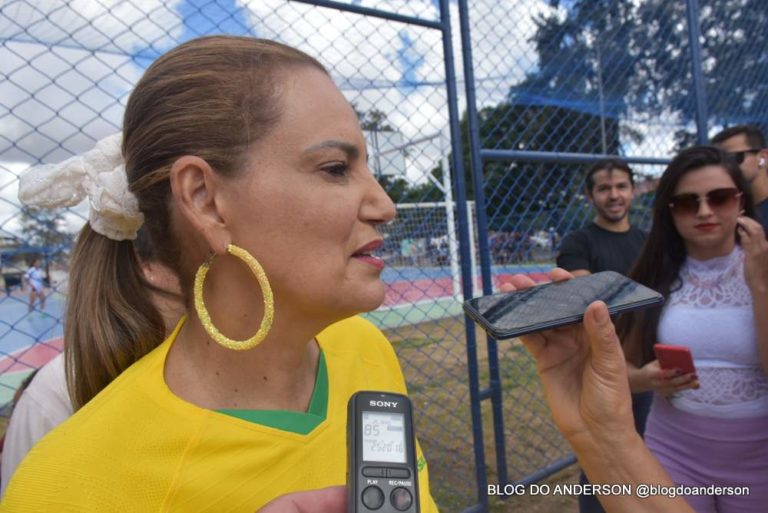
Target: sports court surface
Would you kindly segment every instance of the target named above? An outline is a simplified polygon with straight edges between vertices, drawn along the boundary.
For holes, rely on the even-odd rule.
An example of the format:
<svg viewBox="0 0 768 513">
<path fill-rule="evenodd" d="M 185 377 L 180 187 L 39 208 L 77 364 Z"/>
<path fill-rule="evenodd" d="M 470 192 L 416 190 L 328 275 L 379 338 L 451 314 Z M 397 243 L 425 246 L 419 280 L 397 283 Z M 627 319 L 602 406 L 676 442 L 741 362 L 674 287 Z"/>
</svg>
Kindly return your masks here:
<svg viewBox="0 0 768 513">
<path fill-rule="evenodd" d="M 34 369 L 43 365 L 63 349 L 63 320 L 65 296 L 57 292 L 49 293 L 44 310 L 37 308 L 29 313 L 27 304 L 28 298 L 25 292 L 16 291 L 0 299 L 0 405 L 7 403 L 22 380 Z M 388 286 L 385 301 L 380 309 L 367 315 L 371 320 L 382 328 L 393 328 L 462 314 L 461 306 L 454 294 L 450 269 L 446 267 L 397 267 L 385 269 L 382 278 Z M 518 265 L 493 268 L 495 286 L 511 274 L 526 273 L 538 281 L 543 277 L 542 265 Z M 476 278 L 476 288 L 481 285 Z"/>
</svg>

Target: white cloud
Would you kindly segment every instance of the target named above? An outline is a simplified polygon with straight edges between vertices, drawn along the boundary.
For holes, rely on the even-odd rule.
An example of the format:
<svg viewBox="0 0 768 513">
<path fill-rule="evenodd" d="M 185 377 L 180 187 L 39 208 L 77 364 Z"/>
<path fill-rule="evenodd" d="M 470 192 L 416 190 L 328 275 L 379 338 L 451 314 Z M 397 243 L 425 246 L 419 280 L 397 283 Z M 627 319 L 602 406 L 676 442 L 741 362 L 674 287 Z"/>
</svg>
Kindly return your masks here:
<svg viewBox="0 0 768 513">
<path fill-rule="evenodd" d="M 119 129 L 126 97 L 143 70 L 133 56 L 148 49 L 153 54 L 171 47 L 185 29 L 177 11 L 179 1 L 73 0 L 67 3 L 38 0 L 13 3 L 0 12 L 0 34 L 7 38 L 0 48 L 0 62 L 4 62 L 0 93 L 0 162 L 54 162 L 90 148 L 94 141 Z M 325 62 L 349 99 L 361 110 L 379 109 L 386 114 L 390 123 L 410 141 L 439 133 L 448 134 L 448 113 L 444 59 L 440 31 L 281 0 L 239 0 L 258 36 L 275 39 L 301 48 Z M 544 0 L 475 0 L 469 4 L 478 106 L 499 103 L 511 86 L 537 65 L 529 40 L 535 31 L 533 16 L 554 12 Z M 434 21 L 440 16 L 431 0 L 363 0 L 360 5 Z M 419 182 L 443 157 L 438 138 L 409 148 L 409 179 Z M 450 5 L 454 53 L 461 113 L 465 107 L 458 12 L 455 2 Z M 405 87 L 404 78 L 412 79 L 420 86 Z"/>
<path fill-rule="evenodd" d="M 251 22 L 259 36 L 277 39 L 302 49 L 326 64 L 347 96 L 362 111 L 377 109 L 387 114 L 388 121 L 410 141 L 440 132 L 448 135 L 449 126 L 442 34 L 437 30 L 278 0 L 242 0 L 241 4 L 248 10 Z M 540 0 L 509 2 L 498 0 L 475 0 L 469 4 L 475 78 L 478 85 L 477 99 L 480 106 L 497 103 L 504 98 L 510 86 L 520 81 L 537 63 L 529 39 L 535 32 L 534 15 L 557 12 Z M 438 9 L 429 0 L 365 0 L 363 6 L 434 21 L 439 19 Z M 413 181 L 421 181 L 426 173 L 437 165 L 442 156 L 437 140 L 410 148 L 408 177 Z M 461 113 L 465 107 L 458 8 L 453 2 L 450 7 L 454 53 Z M 412 88 L 404 87 L 403 80 L 406 76 L 423 85 Z M 413 70 L 405 70 L 406 61 L 420 63 Z M 400 36 L 408 38 L 411 47 L 405 48 Z"/>
<path fill-rule="evenodd" d="M 119 129 L 126 95 L 142 72 L 134 58 L 135 53 L 147 48 L 159 51 L 168 48 L 181 33 L 183 26 L 175 8 L 178 1 L 145 0 L 138 4 L 117 0 L 73 0 L 67 3 L 47 0 L 13 2 L 0 11 L 0 32 L 5 40 L 0 47 L 0 62 L 4 63 L 0 91 L 0 158 L 5 161 L 56 161 L 86 149 L 97 139 Z"/>
<path fill-rule="evenodd" d="M 27 168 L 28 164 L 20 162 L 0 162 L 0 236 L 15 235 L 20 235 L 20 227 L 18 218 L 19 208 L 19 203 L 17 198 L 18 184 L 18 177 L 22 170 Z"/>
<path fill-rule="evenodd" d="M 31 41 L 53 46 L 70 47 L 102 52 L 111 52 L 130 55 L 139 50 L 149 47 L 164 49 L 173 43 L 183 27 L 176 9 L 181 0 L 146 0 L 131 2 L 123 0 L 71 0 L 64 2 L 57 0 L 26 0 L 12 3 L 4 7 L 0 19 L 0 32 L 5 38 L 20 41 Z"/>
</svg>

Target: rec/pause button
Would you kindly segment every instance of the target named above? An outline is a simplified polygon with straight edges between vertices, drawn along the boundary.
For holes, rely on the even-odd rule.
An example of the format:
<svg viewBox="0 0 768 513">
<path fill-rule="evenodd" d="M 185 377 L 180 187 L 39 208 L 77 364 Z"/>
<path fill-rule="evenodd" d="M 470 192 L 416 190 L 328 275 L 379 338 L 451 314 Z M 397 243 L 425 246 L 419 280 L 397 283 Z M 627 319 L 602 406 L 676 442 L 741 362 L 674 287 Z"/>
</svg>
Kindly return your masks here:
<svg viewBox="0 0 768 513">
<path fill-rule="evenodd" d="M 390 499 L 394 507 L 399 511 L 404 511 L 410 508 L 413 502 L 413 499 L 410 493 L 407 489 L 400 487 L 393 489 L 391 494 Z"/>
</svg>

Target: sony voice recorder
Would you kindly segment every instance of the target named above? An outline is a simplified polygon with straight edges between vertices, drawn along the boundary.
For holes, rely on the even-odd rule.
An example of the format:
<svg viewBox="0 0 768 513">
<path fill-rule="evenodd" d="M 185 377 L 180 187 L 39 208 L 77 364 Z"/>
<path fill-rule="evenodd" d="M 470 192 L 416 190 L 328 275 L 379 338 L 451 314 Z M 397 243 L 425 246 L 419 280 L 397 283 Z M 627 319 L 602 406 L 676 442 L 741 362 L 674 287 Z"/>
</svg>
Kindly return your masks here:
<svg viewBox="0 0 768 513">
<path fill-rule="evenodd" d="M 418 486 L 416 452 L 411 403 L 407 397 L 399 394 L 370 391 L 359 391 L 351 397 L 348 404 L 348 428 L 347 435 L 348 457 L 347 480 L 349 513 L 416 513 L 420 512 Z"/>
</svg>

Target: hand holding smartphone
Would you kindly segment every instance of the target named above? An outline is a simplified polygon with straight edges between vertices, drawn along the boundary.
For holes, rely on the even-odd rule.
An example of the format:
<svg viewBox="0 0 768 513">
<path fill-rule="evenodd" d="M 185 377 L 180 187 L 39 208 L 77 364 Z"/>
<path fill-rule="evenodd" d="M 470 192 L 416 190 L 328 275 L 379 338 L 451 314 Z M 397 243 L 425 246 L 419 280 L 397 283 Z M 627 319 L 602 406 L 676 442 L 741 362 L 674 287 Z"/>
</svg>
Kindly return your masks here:
<svg viewBox="0 0 768 513">
<path fill-rule="evenodd" d="M 598 299 L 606 302 L 610 315 L 660 305 L 664 296 L 618 273 L 611 271 L 604 271 L 559 282 L 552 282 L 519 290 L 471 299 L 464 303 L 464 311 L 485 329 L 494 339 L 507 339 L 539 331 L 581 322 L 587 306 Z"/>
</svg>

